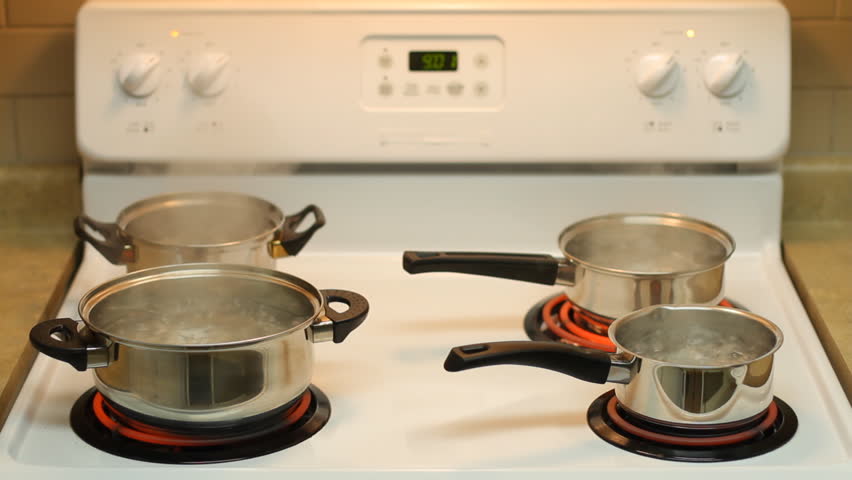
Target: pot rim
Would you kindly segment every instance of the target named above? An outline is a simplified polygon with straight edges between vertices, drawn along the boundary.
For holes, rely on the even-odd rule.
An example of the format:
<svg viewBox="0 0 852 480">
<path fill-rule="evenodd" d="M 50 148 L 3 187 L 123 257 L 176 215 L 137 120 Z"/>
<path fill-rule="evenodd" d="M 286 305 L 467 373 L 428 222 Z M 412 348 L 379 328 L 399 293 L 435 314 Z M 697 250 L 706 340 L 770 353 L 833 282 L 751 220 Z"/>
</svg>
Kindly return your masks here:
<svg viewBox="0 0 852 480">
<path fill-rule="evenodd" d="M 765 318 L 750 312 L 730 307 L 699 305 L 653 305 L 637 310 L 619 318 L 612 323 L 608 330 L 609 339 L 617 346 L 617 355 L 625 353 L 636 359 L 651 361 L 657 364 L 691 370 L 720 370 L 734 368 L 751 364 L 773 355 L 783 344 L 784 338 L 783 333 L 777 325 Z M 775 343 L 768 351 L 757 357 L 744 361 L 718 365 L 695 365 L 665 361 L 654 358 L 648 355 L 637 354 L 626 347 L 617 340 L 616 336 L 619 326 L 637 318 L 650 314 L 656 310 L 687 310 L 718 311 L 749 319 L 759 323 L 775 335 Z"/>
<path fill-rule="evenodd" d="M 725 230 L 709 222 L 674 212 L 658 213 L 626 212 L 628 213 L 615 213 L 586 218 L 564 228 L 559 234 L 558 241 L 560 250 L 567 261 L 584 267 L 590 270 L 625 277 L 641 277 L 666 278 L 698 274 L 713 270 L 725 264 L 735 250 L 736 244 L 732 236 Z M 658 272 L 636 271 L 609 267 L 584 260 L 566 250 L 567 237 L 592 224 L 599 223 L 617 223 L 625 223 L 656 224 L 690 229 L 704 234 L 717 240 L 726 250 L 726 255 L 718 262 L 699 269 L 679 270 L 668 272 Z"/>
<path fill-rule="evenodd" d="M 78 302 L 78 313 L 82 321 L 89 330 L 117 343 L 138 348 L 166 351 L 200 351 L 223 350 L 241 348 L 276 339 L 305 329 L 325 315 L 326 309 L 325 299 L 318 289 L 303 279 L 275 270 L 248 265 L 213 263 L 194 263 L 154 267 L 135 271 L 113 279 L 89 290 Z M 230 277 L 269 281 L 302 293 L 314 307 L 314 312 L 299 323 L 289 328 L 266 336 L 228 342 L 178 345 L 147 342 L 114 335 L 92 324 L 89 320 L 89 313 L 99 302 L 113 294 L 134 286 L 165 279 L 187 278 L 209 276 L 220 276 L 224 274 Z"/>
<path fill-rule="evenodd" d="M 197 191 L 193 192 L 179 192 L 159 195 L 148 197 L 133 203 L 122 209 L 116 217 L 116 226 L 134 241 L 160 247 L 173 248 L 224 248 L 236 246 L 241 246 L 246 243 L 258 243 L 264 241 L 282 227 L 285 220 L 285 214 L 278 206 L 262 198 L 237 192 L 223 191 Z M 263 209 L 268 209 L 274 213 L 274 226 L 252 236 L 228 242 L 214 243 L 196 243 L 186 244 L 156 241 L 137 234 L 132 236 L 125 228 L 133 221 L 146 214 L 163 208 L 162 203 L 173 201 L 194 201 L 217 197 L 229 197 L 233 199 L 254 203 Z"/>
</svg>

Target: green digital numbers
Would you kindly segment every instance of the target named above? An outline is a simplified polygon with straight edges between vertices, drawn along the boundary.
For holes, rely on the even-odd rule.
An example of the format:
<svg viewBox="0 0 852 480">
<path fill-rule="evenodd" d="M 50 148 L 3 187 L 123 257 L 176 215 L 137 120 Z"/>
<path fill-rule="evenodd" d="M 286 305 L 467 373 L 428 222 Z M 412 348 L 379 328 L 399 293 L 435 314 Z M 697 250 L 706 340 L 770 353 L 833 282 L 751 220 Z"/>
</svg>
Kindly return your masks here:
<svg viewBox="0 0 852 480">
<path fill-rule="evenodd" d="M 409 53 L 409 69 L 412 71 L 457 71 L 458 67 L 458 54 L 454 51 L 413 51 Z"/>
<path fill-rule="evenodd" d="M 446 62 L 446 57 L 444 53 L 427 53 L 422 56 L 423 70 L 444 70 Z"/>
</svg>

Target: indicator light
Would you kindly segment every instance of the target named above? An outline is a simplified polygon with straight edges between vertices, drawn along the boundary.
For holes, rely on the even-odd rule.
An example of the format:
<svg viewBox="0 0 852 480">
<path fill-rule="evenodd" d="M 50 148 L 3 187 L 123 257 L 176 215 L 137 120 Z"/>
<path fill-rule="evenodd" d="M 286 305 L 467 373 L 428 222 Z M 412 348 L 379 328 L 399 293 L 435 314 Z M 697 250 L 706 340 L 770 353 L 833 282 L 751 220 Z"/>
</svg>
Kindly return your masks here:
<svg viewBox="0 0 852 480">
<path fill-rule="evenodd" d="M 174 38 L 178 38 L 180 36 L 180 32 L 177 30 L 171 30 L 169 33 L 170 37 Z"/>
<path fill-rule="evenodd" d="M 686 37 L 690 38 L 694 38 L 696 34 L 695 30 L 691 29 L 689 29 L 685 31 L 685 33 Z"/>
</svg>

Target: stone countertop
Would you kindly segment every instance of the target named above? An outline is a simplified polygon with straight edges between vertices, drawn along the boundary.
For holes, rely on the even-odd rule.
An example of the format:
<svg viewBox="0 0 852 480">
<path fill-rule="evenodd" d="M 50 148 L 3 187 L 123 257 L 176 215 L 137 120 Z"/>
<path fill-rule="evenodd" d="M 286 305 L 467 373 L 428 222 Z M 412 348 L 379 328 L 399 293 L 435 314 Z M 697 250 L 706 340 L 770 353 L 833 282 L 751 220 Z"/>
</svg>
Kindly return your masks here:
<svg viewBox="0 0 852 480">
<path fill-rule="evenodd" d="M 846 221 L 824 222 L 788 222 L 784 224 L 783 247 L 786 265 L 806 309 L 823 344 L 848 398 L 852 404 L 852 222 Z"/>
<path fill-rule="evenodd" d="M 36 355 L 35 351 L 28 343 L 28 333 L 32 325 L 56 313 L 75 269 L 79 250 L 76 238 L 70 230 L 28 230 L 0 231 L 0 263 L 3 267 L 0 273 L 0 340 L 0 428 L 4 422 Z"/>
</svg>

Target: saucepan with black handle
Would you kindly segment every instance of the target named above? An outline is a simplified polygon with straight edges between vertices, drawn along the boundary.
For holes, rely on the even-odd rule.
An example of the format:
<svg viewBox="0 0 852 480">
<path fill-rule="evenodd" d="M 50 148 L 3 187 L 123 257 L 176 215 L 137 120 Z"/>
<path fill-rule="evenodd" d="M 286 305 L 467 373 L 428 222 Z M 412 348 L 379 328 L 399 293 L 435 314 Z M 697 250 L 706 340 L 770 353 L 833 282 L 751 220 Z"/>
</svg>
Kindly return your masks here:
<svg viewBox="0 0 852 480">
<path fill-rule="evenodd" d="M 619 318 L 609 327 L 608 335 L 617 347 L 616 353 L 611 354 L 560 343 L 522 341 L 473 344 L 453 348 L 445 361 L 444 368 L 452 372 L 494 365 L 523 365 L 549 369 L 593 383 L 615 383 L 615 396 L 622 407 L 634 413 L 660 423 L 716 425 L 743 421 L 760 415 L 771 405 L 774 355 L 783 342 L 782 332 L 775 324 L 755 314 L 727 307 L 663 305 L 648 307 Z"/>
<path fill-rule="evenodd" d="M 403 267 L 408 273 L 453 272 L 504 278 L 541 284 L 565 286 L 567 296 L 577 306 L 598 315 L 614 319 L 643 307 L 664 304 L 690 304 L 717 305 L 723 298 L 723 276 L 725 263 L 736 247 L 732 236 L 715 225 L 696 219 L 676 214 L 613 214 L 586 219 L 564 229 L 559 238 L 559 245 L 564 257 L 508 253 L 436 252 L 406 251 L 403 257 Z"/>
</svg>

